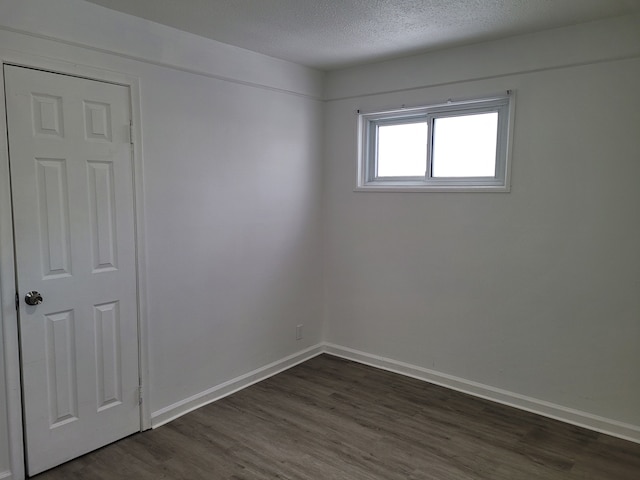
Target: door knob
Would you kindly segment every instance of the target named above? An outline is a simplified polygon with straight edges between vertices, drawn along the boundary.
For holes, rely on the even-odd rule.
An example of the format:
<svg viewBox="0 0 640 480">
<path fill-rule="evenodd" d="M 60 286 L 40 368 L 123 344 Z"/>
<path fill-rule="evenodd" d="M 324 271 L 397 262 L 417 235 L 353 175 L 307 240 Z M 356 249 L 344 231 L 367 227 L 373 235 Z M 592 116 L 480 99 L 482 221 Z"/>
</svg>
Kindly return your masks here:
<svg viewBox="0 0 640 480">
<path fill-rule="evenodd" d="M 25 300 L 26 304 L 31 305 L 38 305 L 42 303 L 43 302 L 43 298 L 41 294 L 39 292 L 35 291 L 30 291 L 32 292 L 28 292 L 25 296 Z"/>
</svg>

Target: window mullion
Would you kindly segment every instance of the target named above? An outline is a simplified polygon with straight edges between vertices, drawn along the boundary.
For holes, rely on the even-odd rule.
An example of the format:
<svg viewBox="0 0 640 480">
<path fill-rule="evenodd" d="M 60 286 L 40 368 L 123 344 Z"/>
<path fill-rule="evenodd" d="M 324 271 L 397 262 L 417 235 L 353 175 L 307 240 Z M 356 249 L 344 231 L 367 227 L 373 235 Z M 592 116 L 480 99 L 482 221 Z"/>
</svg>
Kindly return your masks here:
<svg viewBox="0 0 640 480">
<path fill-rule="evenodd" d="M 432 165 L 433 157 L 432 159 L 433 151 L 433 135 L 434 115 L 428 115 L 427 118 L 428 131 L 426 168 L 425 175 L 425 181 L 427 182 L 431 181 L 432 177 Z"/>
</svg>

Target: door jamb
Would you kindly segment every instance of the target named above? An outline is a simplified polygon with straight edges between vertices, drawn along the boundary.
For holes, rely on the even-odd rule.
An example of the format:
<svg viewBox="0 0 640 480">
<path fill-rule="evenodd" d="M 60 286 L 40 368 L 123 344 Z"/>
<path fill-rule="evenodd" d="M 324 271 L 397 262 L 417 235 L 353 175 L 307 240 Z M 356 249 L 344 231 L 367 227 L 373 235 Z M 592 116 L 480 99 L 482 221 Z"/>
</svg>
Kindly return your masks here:
<svg viewBox="0 0 640 480">
<path fill-rule="evenodd" d="M 0 372 L 0 380 L 4 373 L 6 392 L 0 391 L 1 396 L 6 395 L 6 401 L 10 462 L 11 470 L 9 474 L 16 480 L 25 477 L 25 454 L 23 442 L 22 408 L 17 313 L 15 307 L 15 282 L 13 226 L 9 172 L 9 160 L 4 81 L 4 65 L 9 64 L 122 85 L 129 88 L 131 116 L 133 126 L 131 134 L 132 138 L 136 263 L 136 279 L 137 285 L 139 373 L 142 401 L 140 409 L 140 431 L 151 429 L 151 417 L 149 391 L 149 360 L 147 304 L 146 259 L 144 220 L 143 162 L 140 95 L 140 79 L 135 76 L 114 71 L 31 55 L 11 50 L 0 49 L 0 137 L 0 342 L 3 342 L 4 358 L 0 358 L 0 368 L 4 363 L 4 372 Z"/>
</svg>

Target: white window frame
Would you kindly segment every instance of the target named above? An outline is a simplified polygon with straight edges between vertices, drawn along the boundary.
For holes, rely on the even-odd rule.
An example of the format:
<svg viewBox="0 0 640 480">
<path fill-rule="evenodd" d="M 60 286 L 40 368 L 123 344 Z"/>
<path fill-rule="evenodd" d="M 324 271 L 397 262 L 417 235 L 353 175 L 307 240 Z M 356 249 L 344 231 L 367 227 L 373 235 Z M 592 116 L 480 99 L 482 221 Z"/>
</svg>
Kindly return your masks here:
<svg viewBox="0 0 640 480">
<path fill-rule="evenodd" d="M 441 104 L 367 113 L 359 113 L 358 118 L 359 145 L 358 176 L 356 191 L 433 191 L 510 192 L 511 133 L 513 129 L 514 94 L 509 90 L 506 95 L 459 101 L 449 101 Z M 494 177 L 432 177 L 432 165 L 434 123 L 436 119 L 457 116 L 486 113 L 498 112 L 498 122 L 496 150 L 496 173 Z M 377 177 L 377 132 L 379 126 L 420 122 L 428 122 L 429 131 L 424 176 L 408 177 Z"/>
</svg>

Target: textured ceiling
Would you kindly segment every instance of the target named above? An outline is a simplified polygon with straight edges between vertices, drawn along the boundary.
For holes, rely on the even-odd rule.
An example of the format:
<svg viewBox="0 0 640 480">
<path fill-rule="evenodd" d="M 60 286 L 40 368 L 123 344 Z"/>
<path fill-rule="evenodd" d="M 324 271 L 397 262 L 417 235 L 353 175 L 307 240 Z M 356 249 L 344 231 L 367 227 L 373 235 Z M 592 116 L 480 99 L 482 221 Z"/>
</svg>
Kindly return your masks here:
<svg viewBox="0 0 640 480">
<path fill-rule="evenodd" d="M 86 0 L 94 3 L 222 42 L 312 67 L 327 70 L 421 52 L 585 22 L 602 18 L 640 12 L 640 0 Z"/>
</svg>

